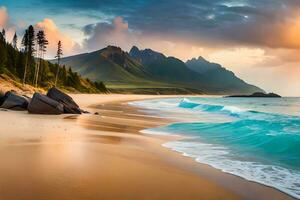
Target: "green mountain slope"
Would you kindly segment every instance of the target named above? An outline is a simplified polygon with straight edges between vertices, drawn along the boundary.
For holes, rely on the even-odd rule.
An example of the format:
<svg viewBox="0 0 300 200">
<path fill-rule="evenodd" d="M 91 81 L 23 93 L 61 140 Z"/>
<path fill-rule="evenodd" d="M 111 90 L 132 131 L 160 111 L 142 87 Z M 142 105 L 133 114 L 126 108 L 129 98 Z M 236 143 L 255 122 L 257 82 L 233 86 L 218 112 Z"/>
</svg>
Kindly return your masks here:
<svg viewBox="0 0 300 200">
<path fill-rule="evenodd" d="M 70 67 L 75 71 L 79 73 L 83 76 L 95 81 L 101 80 L 109 87 L 110 91 L 122 93 L 145 93 L 154 94 L 161 93 L 165 94 L 180 93 L 199 93 L 199 91 L 195 89 L 190 90 L 185 88 L 155 79 L 140 62 L 130 57 L 130 55 L 117 47 L 109 46 L 105 48 L 94 52 L 72 56 L 61 59 L 61 64 Z"/>
<path fill-rule="evenodd" d="M 142 66 L 130 58 L 129 55 L 122 51 L 120 48 L 110 46 L 104 49 L 90 53 L 73 56 L 62 59 L 61 63 L 68 66 L 71 66 L 73 70 L 93 80 L 101 80 L 107 82 L 130 82 L 141 81 L 147 77 L 147 73 L 143 72 Z"/>
<path fill-rule="evenodd" d="M 228 70 L 224 68 L 219 64 L 215 63 L 212 63 L 206 60 L 202 57 L 197 58 L 199 59 L 192 58 L 194 59 L 189 60 L 186 62 L 186 66 L 197 73 L 202 75 L 203 79 L 204 82 L 209 83 L 209 86 L 213 86 L 216 89 L 221 90 L 225 90 L 230 93 L 237 93 L 241 91 L 241 92 L 249 94 L 253 93 L 257 91 L 264 92 L 264 91 L 257 87 L 249 84 L 244 81 L 236 76 L 233 72 Z"/>
</svg>

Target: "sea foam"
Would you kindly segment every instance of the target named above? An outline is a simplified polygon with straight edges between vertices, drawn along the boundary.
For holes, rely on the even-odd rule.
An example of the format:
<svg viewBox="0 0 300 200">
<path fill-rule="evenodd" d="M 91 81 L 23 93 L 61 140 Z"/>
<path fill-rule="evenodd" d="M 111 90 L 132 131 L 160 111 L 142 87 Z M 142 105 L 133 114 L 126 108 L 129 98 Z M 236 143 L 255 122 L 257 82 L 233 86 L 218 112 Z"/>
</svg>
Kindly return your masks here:
<svg viewBox="0 0 300 200">
<path fill-rule="evenodd" d="M 136 106 L 163 111 L 170 111 L 176 114 L 180 118 L 186 118 L 186 116 L 193 116 L 194 121 L 188 122 L 171 124 L 167 126 L 144 130 L 143 133 L 152 134 L 161 134 L 165 135 L 172 134 L 187 136 L 182 140 L 163 144 L 163 146 L 181 153 L 185 156 L 193 157 L 198 163 L 204 163 L 228 173 L 236 175 L 251 181 L 253 181 L 276 188 L 296 198 L 300 198 L 300 153 L 299 149 L 300 145 L 300 120 L 299 113 L 294 111 L 300 104 L 300 99 L 284 99 L 272 100 L 264 99 L 262 104 L 261 99 L 249 99 L 209 98 L 175 98 L 171 99 L 150 100 L 132 103 Z M 231 119 L 223 122 L 215 120 L 216 116 Z M 204 116 L 210 120 L 204 121 L 197 116 Z M 214 117 L 210 118 L 211 113 Z"/>
</svg>

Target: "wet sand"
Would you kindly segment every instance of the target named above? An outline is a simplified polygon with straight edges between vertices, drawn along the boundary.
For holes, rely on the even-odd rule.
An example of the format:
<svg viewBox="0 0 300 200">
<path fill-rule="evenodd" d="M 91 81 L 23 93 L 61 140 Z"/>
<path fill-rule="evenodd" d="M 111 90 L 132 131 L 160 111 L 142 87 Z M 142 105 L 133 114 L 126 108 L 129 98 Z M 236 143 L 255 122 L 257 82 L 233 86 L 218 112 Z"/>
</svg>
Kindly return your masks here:
<svg viewBox="0 0 300 200">
<path fill-rule="evenodd" d="M 139 131 L 143 129 L 168 124 L 173 120 L 159 118 L 149 115 L 143 111 L 127 105 L 128 101 L 152 98 L 158 98 L 158 96 L 126 95 L 73 95 L 74 99 L 84 108 L 93 112 L 99 112 L 101 115 L 73 115 L 51 116 L 31 115 L 24 112 L 0 111 L 0 200 L 22 200 L 43 199 L 47 200 L 118 199 L 289 199 L 288 196 L 271 188 L 247 181 L 232 175 L 223 173 L 208 166 L 195 163 L 192 159 L 184 157 L 161 146 L 164 142 L 179 138 L 167 136 L 142 135 Z"/>
</svg>

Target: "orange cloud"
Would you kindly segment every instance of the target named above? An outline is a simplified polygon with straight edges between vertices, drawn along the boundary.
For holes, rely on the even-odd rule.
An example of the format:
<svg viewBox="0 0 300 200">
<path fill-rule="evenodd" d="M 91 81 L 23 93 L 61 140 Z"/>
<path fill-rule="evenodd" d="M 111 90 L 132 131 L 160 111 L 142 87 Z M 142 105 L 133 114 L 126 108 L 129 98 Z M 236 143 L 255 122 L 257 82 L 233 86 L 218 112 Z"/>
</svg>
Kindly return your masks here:
<svg viewBox="0 0 300 200">
<path fill-rule="evenodd" d="M 53 21 L 53 20 L 45 18 L 43 21 L 36 24 L 35 27 L 36 30 L 44 30 L 46 37 L 49 42 L 49 44 L 47 50 L 47 54 L 53 57 L 55 56 L 57 49 L 57 45 L 60 40 L 62 42 L 64 55 L 68 55 L 72 54 L 78 50 L 79 46 L 76 42 L 75 42 L 69 37 L 65 35 L 61 32 Z"/>
<path fill-rule="evenodd" d="M 300 17 L 298 17 L 294 19 L 286 28 L 287 29 L 284 35 L 285 42 L 291 46 L 296 48 L 300 48 Z"/>
<path fill-rule="evenodd" d="M 7 22 L 8 20 L 8 16 L 7 12 L 6 7 L 0 7 L 0 28 L 2 28 L 6 27 Z"/>
<path fill-rule="evenodd" d="M 271 25 L 271 29 L 270 29 L 264 33 L 266 34 L 262 38 L 269 47 L 274 48 L 298 49 L 300 49 L 300 17 L 294 16 L 290 19 L 286 21 Z"/>
</svg>

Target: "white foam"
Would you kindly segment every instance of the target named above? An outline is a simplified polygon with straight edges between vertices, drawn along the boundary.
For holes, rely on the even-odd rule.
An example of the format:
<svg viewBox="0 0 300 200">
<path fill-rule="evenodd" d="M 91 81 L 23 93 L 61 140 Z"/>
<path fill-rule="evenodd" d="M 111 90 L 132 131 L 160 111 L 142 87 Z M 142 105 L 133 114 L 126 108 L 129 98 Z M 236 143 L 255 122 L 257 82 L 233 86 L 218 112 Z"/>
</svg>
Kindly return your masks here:
<svg viewBox="0 0 300 200">
<path fill-rule="evenodd" d="M 227 111 L 228 111 L 232 113 L 240 113 L 248 111 L 247 110 L 234 106 L 225 106 L 221 109 Z"/>
<path fill-rule="evenodd" d="M 177 152 L 181 153 L 185 156 L 195 158 L 196 162 L 207 164 L 215 168 L 234 175 L 239 176 L 248 180 L 260 183 L 268 186 L 273 187 L 290 195 L 296 198 L 300 198 L 300 176 L 299 172 L 292 170 L 287 169 L 279 166 L 267 165 L 256 162 L 234 160 L 234 158 L 230 157 L 231 154 L 229 149 L 222 147 L 214 145 L 197 142 L 177 141 L 163 144 L 163 146 L 171 149 Z"/>
<path fill-rule="evenodd" d="M 147 129 L 139 131 L 144 134 L 157 135 L 172 135 L 170 133 L 166 132 L 154 131 L 150 129 Z"/>
</svg>

